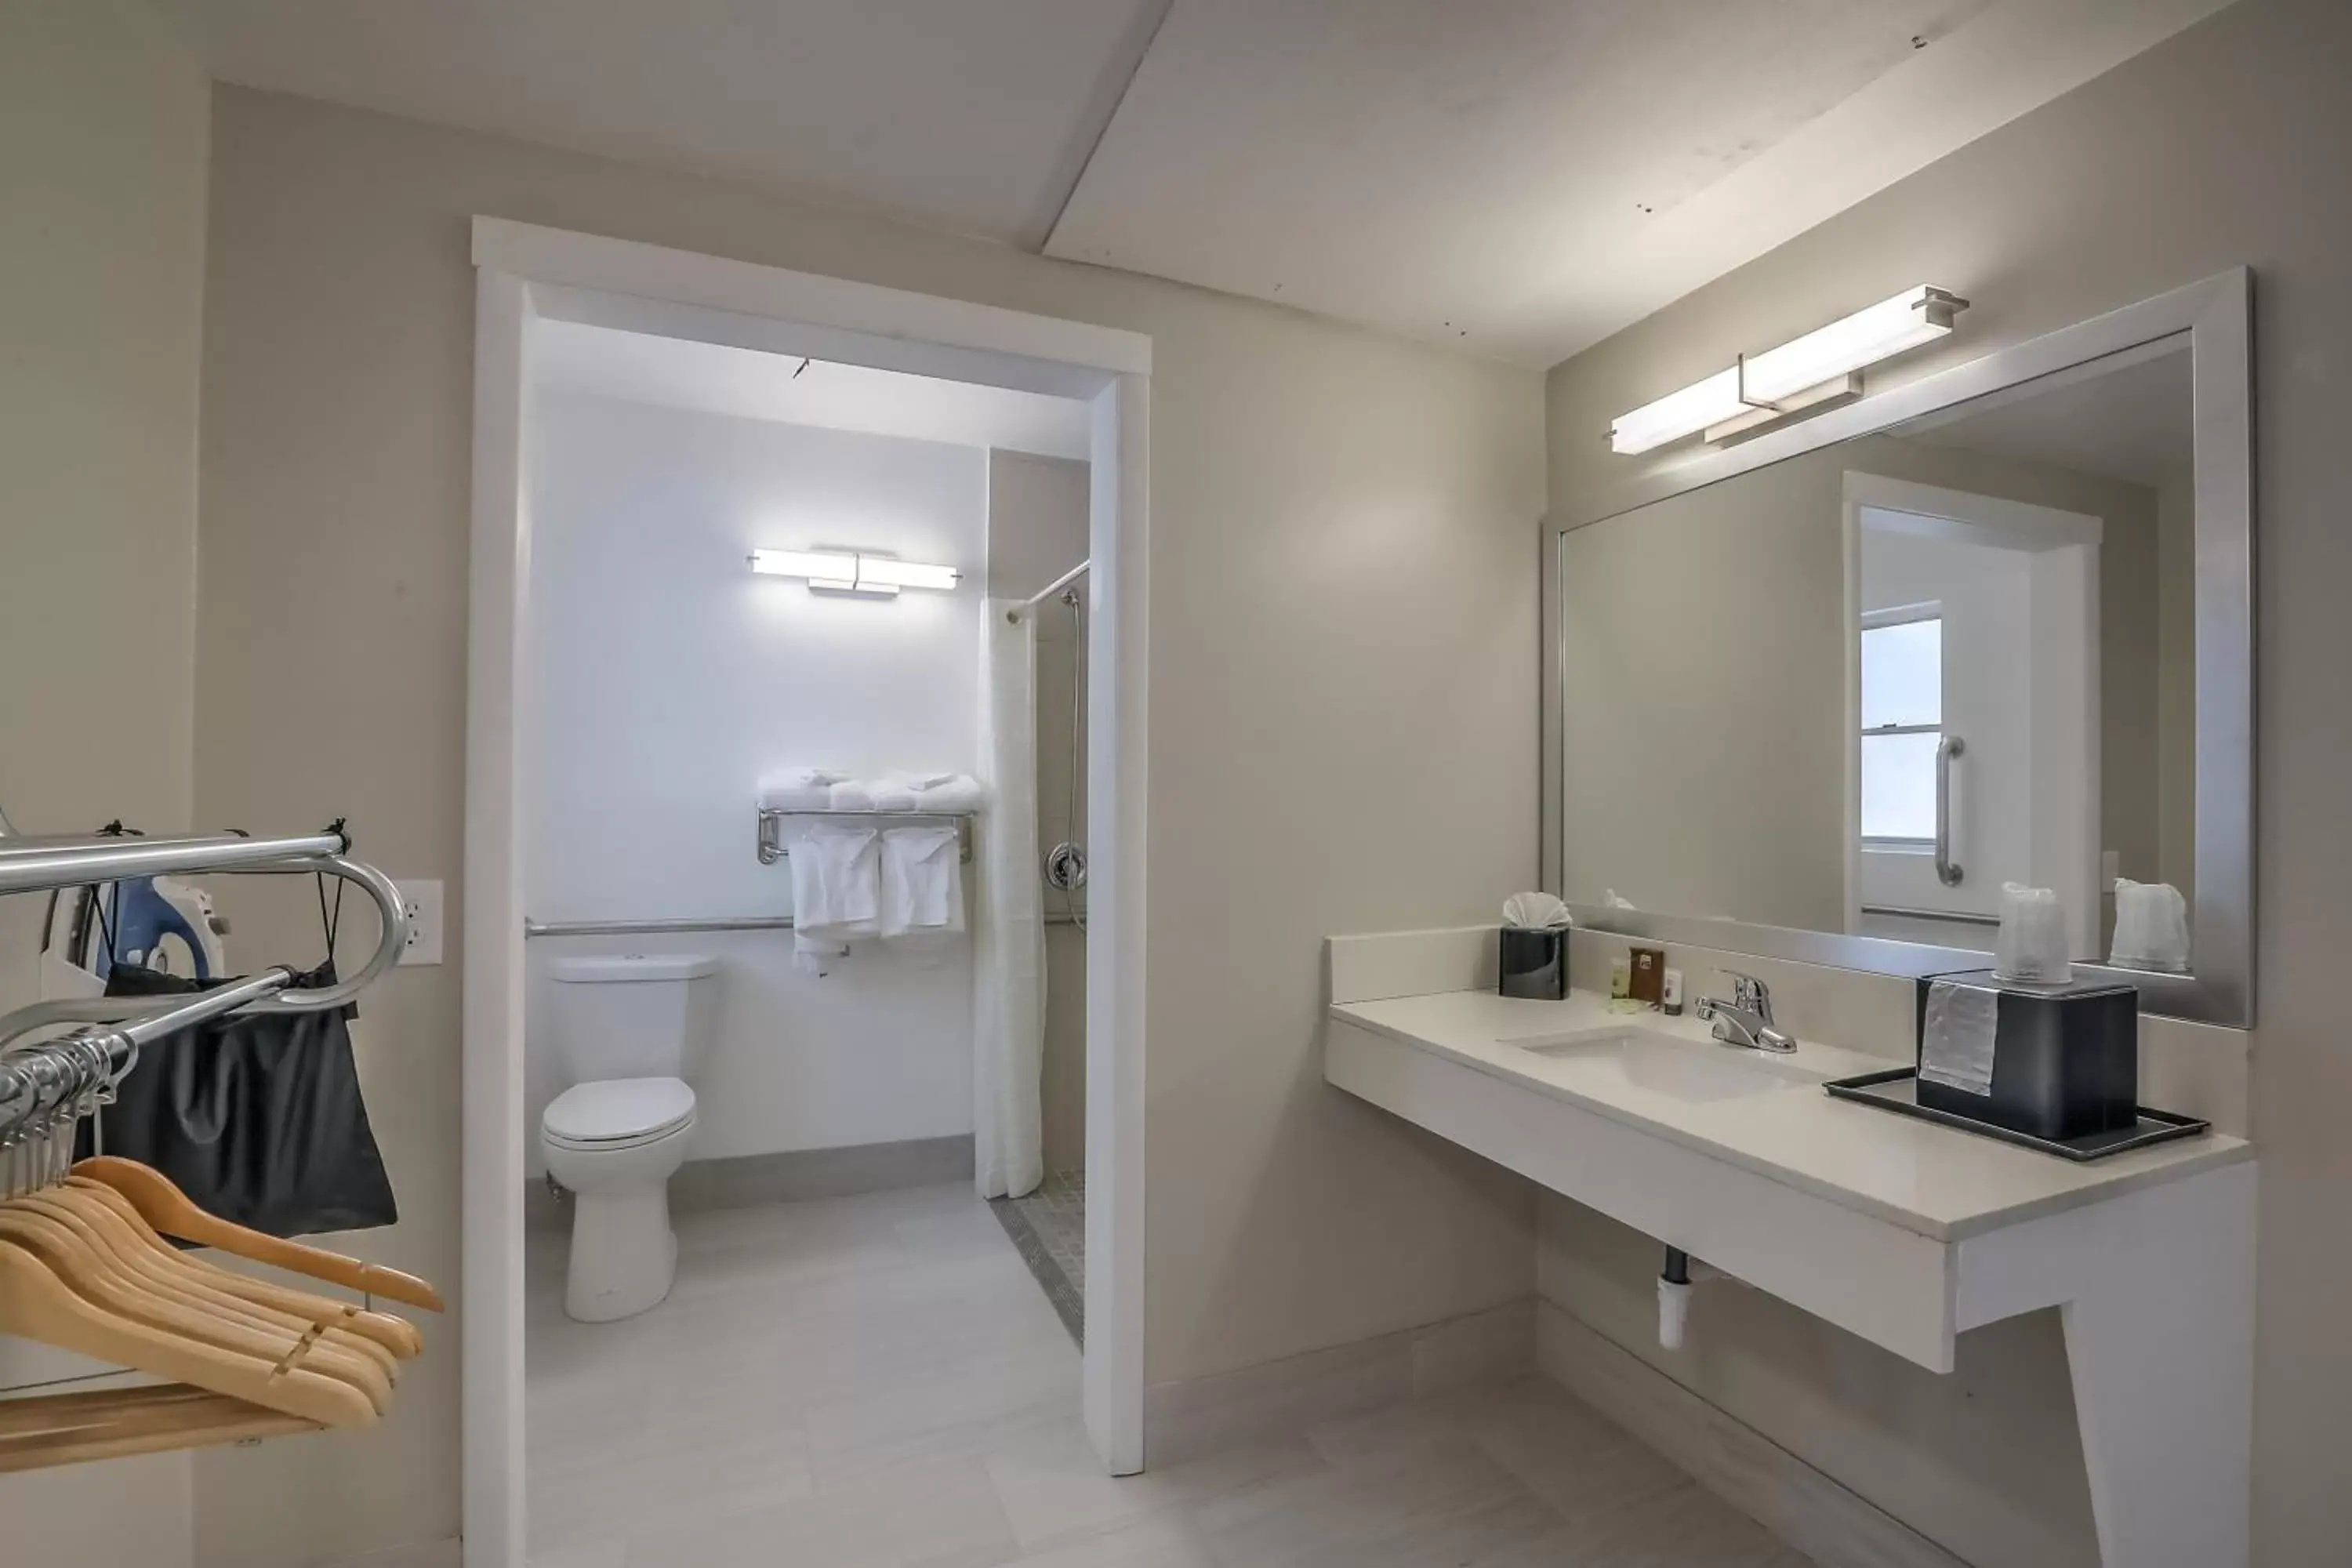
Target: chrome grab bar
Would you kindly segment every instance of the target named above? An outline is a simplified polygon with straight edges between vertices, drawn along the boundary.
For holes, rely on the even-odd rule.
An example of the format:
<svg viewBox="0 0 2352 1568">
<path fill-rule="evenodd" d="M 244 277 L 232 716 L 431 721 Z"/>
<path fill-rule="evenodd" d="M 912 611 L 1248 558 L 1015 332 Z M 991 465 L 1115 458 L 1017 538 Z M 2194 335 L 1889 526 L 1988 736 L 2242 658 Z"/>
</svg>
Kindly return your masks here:
<svg viewBox="0 0 2352 1568">
<path fill-rule="evenodd" d="M 1951 858 L 1952 837 L 1950 813 L 1950 760 L 1965 753 L 1965 742 L 1958 736 L 1947 734 L 1939 739 L 1936 754 L 1936 793 L 1934 864 L 1938 880 L 1946 887 L 1958 886 L 1964 879 L 1964 868 Z"/>
<path fill-rule="evenodd" d="M 794 928 L 792 915 L 778 916 L 612 920 L 541 921 L 526 918 L 522 932 L 527 939 L 621 935 L 664 935 L 742 931 L 789 931 Z M 1043 918 L 1046 926 L 1075 925 L 1076 920 L 1067 911 L 1047 911 Z"/>
<path fill-rule="evenodd" d="M 1860 912 L 1864 916 L 1964 924 L 1997 928 L 2000 921 L 1997 916 L 1965 911 L 1936 910 L 1914 907 L 1864 903 L 1860 906 Z"/>
</svg>

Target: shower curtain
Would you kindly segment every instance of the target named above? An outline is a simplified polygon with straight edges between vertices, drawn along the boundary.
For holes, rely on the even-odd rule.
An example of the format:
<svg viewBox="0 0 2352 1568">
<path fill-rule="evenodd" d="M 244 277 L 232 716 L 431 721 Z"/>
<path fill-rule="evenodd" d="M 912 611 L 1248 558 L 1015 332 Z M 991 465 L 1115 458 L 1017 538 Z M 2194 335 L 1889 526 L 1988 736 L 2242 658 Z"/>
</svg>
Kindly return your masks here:
<svg viewBox="0 0 2352 1568">
<path fill-rule="evenodd" d="M 1018 601 L 987 602 L 982 637 L 982 749 L 992 805 L 979 834 L 974 998 L 976 1181 L 982 1197 L 1018 1196 L 1033 1191 L 1043 1178 L 1042 1093 L 1045 956 L 1037 830 L 1035 615 L 1008 618 Z"/>
</svg>

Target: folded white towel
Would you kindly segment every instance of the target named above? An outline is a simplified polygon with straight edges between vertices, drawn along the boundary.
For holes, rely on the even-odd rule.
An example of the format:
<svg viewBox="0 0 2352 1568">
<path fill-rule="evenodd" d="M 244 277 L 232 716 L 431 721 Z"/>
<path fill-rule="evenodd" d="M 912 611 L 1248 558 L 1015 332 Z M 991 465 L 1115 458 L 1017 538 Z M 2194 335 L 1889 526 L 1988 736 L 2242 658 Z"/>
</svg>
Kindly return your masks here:
<svg viewBox="0 0 2352 1568">
<path fill-rule="evenodd" d="M 970 775 L 958 773 L 938 783 L 924 785 L 914 790 L 917 809 L 925 811 L 961 812 L 978 810 L 984 803 L 985 793 L 978 782 Z"/>
<path fill-rule="evenodd" d="M 956 778 L 954 773 L 904 773 L 895 769 L 873 783 L 874 811 L 919 811 L 921 792 Z"/>
<path fill-rule="evenodd" d="M 786 767 L 761 773 L 758 784 L 760 805 L 765 809 L 785 811 L 824 810 L 830 803 L 830 786 L 846 776 L 835 771 L 809 767 Z"/>
<path fill-rule="evenodd" d="M 888 828 L 882 835 L 880 934 L 886 938 L 962 931 L 965 923 L 961 875 L 961 834 L 952 826 L 904 826 Z"/>
<path fill-rule="evenodd" d="M 835 810 L 874 810 L 874 795 L 871 786 L 856 780 L 844 780 L 831 784 L 829 795 L 829 808 Z"/>
</svg>

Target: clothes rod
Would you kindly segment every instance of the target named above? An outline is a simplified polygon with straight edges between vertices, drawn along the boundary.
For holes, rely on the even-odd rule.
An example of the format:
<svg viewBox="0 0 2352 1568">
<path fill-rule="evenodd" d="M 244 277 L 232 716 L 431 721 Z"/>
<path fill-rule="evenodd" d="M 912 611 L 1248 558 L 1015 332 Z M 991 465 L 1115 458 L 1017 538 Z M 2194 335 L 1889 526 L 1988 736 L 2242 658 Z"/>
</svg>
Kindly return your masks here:
<svg viewBox="0 0 2352 1568">
<path fill-rule="evenodd" d="M 91 1025 L 72 1034 L 21 1048 L 0 1059 L 0 1105 L 31 1094 L 44 1076 L 37 1063 L 47 1062 L 53 1073 L 92 1065 L 96 1051 L 104 1051 L 110 1073 L 122 1070 L 140 1048 L 181 1030 L 282 993 L 294 977 L 285 968 L 277 968 L 202 993 L 173 1007 L 133 1021 L 112 1025 Z M 93 1080 L 83 1075 L 82 1088 L 91 1087 Z"/>
<path fill-rule="evenodd" d="M 52 889 L 161 875 L 196 875 L 308 857 L 339 857 L 349 849 L 349 841 L 340 833 L 320 833 L 291 837 L 262 838 L 226 834 L 176 837 L 96 836 L 12 836 L 0 839 L 0 894 Z"/>
<path fill-rule="evenodd" d="M 1860 910 L 1863 915 L 1998 928 L 2000 924 L 1999 917 L 1965 911 L 1954 911 L 1888 905 L 1863 904 Z"/>
<path fill-rule="evenodd" d="M 1043 589 L 1007 611 L 1007 622 L 1017 624 L 1023 616 L 1073 584 L 1090 571 L 1090 559 L 1083 561 Z"/>
<path fill-rule="evenodd" d="M 667 935 L 739 931 L 789 931 L 794 928 L 792 916 L 548 921 L 526 919 L 523 929 L 526 939 L 620 935 Z M 1068 912 L 1047 912 L 1043 921 L 1047 926 L 1076 925 L 1077 921 Z"/>
</svg>

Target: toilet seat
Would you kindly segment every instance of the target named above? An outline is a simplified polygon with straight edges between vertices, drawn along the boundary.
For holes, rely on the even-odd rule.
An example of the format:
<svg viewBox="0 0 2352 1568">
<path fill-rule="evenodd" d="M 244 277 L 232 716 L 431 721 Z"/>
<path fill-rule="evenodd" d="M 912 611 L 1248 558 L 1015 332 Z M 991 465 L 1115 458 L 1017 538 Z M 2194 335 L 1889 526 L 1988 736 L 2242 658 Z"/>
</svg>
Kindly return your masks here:
<svg viewBox="0 0 2352 1568">
<path fill-rule="evenodd" d="M 697 1103 L 692 1088 L 677 1078 L 642 1078 L 591 1081 L 571 1087 L 551 1102 L 542 1116 L 541 1136 L 551 1145 L 583 1151 L 619 1150 L 660 1141 L 692 1125 Z"/>
</svg>

